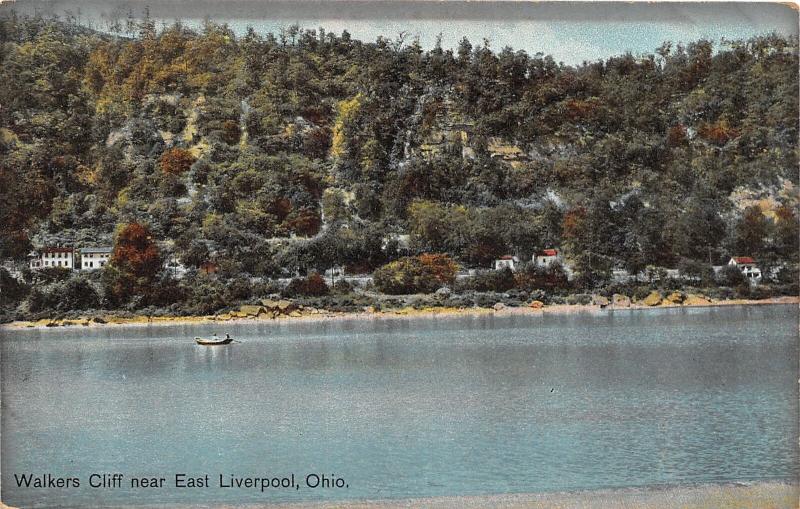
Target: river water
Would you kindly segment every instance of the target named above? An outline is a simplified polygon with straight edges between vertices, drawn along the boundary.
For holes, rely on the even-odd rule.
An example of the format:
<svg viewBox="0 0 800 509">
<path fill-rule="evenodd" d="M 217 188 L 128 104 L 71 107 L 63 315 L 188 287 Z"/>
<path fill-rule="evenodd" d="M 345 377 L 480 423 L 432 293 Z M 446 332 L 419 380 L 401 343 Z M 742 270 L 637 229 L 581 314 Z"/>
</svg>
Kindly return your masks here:
<svg viewBox="0 0 800 509">
<path fill-rule="evenodd" d="M 798 475 L 798 308 L 789 304 L 768 306 L 609 311 L 564 315 L 486 316 L 219 325 L 242 341 L 225 347 L 197 347 L 190 338 L 211 332 L 208 325 L 2 331 L 2 490 L 4 503 L 27 507 L 109 506 L 115 504 L 197 504 L 364 499 L 572 490 L 773 479 L 795 481 Z M 21 474 L 78 478 L 79 487 L 17 487 Z M 289 488 L 227 487 L 232 477 L 291 478 L 295 481 Z M 164 478 L 163 487 L 131 488 L 132 478 Z M 208 486 L 176 487 L 176 474 L 183 474 L 182 486 L 207 482 Z"/>
</svg>

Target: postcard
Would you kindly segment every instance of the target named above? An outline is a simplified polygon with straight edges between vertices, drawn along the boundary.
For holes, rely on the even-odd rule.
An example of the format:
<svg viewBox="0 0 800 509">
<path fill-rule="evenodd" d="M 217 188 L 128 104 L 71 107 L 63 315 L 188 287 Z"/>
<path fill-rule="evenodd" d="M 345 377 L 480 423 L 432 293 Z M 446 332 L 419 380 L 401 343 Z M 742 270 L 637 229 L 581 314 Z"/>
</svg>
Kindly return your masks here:
<svg viewBox="0 0 800 509">
<path fill-rule="evenodd" d="M 0 2 L 0 503 L 2 508 L 635 508 L 796 508 L 800 494 L 799 190 L 798 8 L 783 3 L 661 3 L 384 0 L 4 0 Z"/>
</svg>

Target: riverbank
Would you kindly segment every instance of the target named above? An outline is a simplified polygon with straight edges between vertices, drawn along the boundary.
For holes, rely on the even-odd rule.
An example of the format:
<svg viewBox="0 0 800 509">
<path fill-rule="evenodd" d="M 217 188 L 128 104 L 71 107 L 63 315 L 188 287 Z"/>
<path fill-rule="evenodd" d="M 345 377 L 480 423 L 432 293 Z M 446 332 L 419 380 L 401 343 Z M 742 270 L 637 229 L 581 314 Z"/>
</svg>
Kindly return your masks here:
<svg viewBox="0 0 800 509">
<path fill-rule="evenodd" d="M 706 298 L 688 299 L 682 303 L 676 303 L 665 300 L 655 306 L 641 303 L 628 303 L 621 305 L 613 303 L 536 305 L 532 306 L 505 306 L 461 308 L 447 307 L 426 307 L 422 308 L 406 307 L 379 310 L 369 307 L 361 312 L 337 312 L 314 308 L 292 307 L 284 313 L 270 313 L 260 306 L 241 306 L 247 310 L 207 316 L 120 316 L 112 314 L 90 317 L 81 317 L 70 319 L 42 319 L 34 321 L 17 321 L 0 325 L 0 329 L 18 329 L 66 327 L 108 327 L 119 326 L 180 325 L 210 323 L 227 323 L 248 324 L 292 320 L 315 321 L 391 318 L 449 317 L 491 315 L 537 315 L 548 314 L 601 313 L 616 310 L 632 310 L 670 308 L 688 308 L 747 305 L 800 304 L 800 297 L 786 296 L 759 300 L 736 299 L 732 300 L 714 300 Z"/>
<path fill-rule="evenodd" d="M 519 494 L 472 496 L 435 497 L 419 499 L 310 503 L 267 505 L 246 505 L 250 508 L 261 507 L 272 509 L 330 509 L 346 507 L 350 509 L 404 509 L 415 508 L 438 509 L 476 509 L 480 508 L 515 509 L 606 509 L 610 508 L 643 509 L 798 509 L 799 486 L 776 482 L 761 482 L 750 484 L 733 484 L 623 489 L 533 494 Z M 228 505 L 219 507 L 234 507 Z"/>
</svg>

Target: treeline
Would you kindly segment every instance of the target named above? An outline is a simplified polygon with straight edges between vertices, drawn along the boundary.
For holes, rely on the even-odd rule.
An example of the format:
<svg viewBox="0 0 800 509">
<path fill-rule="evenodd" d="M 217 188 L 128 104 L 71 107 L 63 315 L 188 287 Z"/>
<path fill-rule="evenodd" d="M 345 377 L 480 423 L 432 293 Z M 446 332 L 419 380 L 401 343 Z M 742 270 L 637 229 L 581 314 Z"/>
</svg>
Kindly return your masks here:
<svg viewBox="0 0 800 509">
<path fill-rule="evenodd" d="M 191 268 L 213 260 L 226 275 L 280 276 L 344 265 L 352 271 L 371 271 L 406 254 L 385 239 L 410 232 L 412 254 L 443 253 L 465 266 L 486 267 L 501 254 L 529 255 L 540 248 L 560 246 L 585 286 L 602 284 L 615 266 L 635 272 L 651 265 L 720 264 L 732 255 L 753 256 L 764 266 L 798 263 L 798 40 L 773 34 L 719 45 L 703 40 L 683 46 L 666 43 L 648 56 L 623 55 L 575 66 L 564 65 L 547 56 L 463 41 L 454 52 L 437 46 L 426 52 L 416 41 L 384 38 L 366 43 L 341 34 L 290 27 L 278 34 L 234 34 L 227 26 L 208 23 L 197 31 L 178 24 L 158 31 L 152 19 L 128 20 L 128 34 L 94 32 L 70 22 L 9 14 L 0 21 L 0 257 L 22 259 L 35 244 L 111 244 L 122 225 L 144 224 L 155 240 L 175 242 L 160 257 L 175 256 Z"/>
</svg>

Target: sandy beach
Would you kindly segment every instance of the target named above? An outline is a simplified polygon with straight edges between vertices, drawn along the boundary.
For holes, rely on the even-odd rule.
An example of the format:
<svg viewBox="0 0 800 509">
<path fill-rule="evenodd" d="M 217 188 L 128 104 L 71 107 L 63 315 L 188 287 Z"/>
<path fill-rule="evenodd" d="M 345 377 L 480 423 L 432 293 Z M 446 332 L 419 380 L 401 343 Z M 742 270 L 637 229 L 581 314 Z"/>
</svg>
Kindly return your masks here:
<svg viewBox="0 0 800 509">
<path fill-rule="evenodd" d="M 226 314 L 210 316 L 156 316 L 150 317 L 141 315 L 121 317 L 111 314 L 103 315 L 101 321 L 86 317 L 59 320 L 47 318 L 35 321 L 16 321 L 0 325 L 0 329 L 39 329 L 59 327 L 104 327 L 127 326 L 159 326 L 216 323 L 251 324 L 293 320 L 314 321 L 347 320 L 368 320 L 386 318 L 422 318 L 494 315 L 498 316 L 589 313 L 606 313 L 614 311 L 674 308 L 688 308 L 749 305 L 800 304 L 800 297 L 791 296 L 757 300 L 739 299 L 680 304 L 664 302 L 656 306 L 649 306 L 639 303 L 633 303 L 628 306 L 617 306 L 611 305 L 604 307 L 595 305 L 565 304 L 547 305 L 540 308 L 534 308 L 526 306 L 506 307 L 499 309 L 476 307 L 469 308 L 429 307 L 420 309 L 408 307 L 379 311 L 343 312 L 336 312 L 324 310 L 306 310 L 300 309 L 292 313 L 278 316 L 237 317 Z"/>
</svg>

